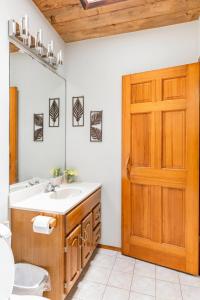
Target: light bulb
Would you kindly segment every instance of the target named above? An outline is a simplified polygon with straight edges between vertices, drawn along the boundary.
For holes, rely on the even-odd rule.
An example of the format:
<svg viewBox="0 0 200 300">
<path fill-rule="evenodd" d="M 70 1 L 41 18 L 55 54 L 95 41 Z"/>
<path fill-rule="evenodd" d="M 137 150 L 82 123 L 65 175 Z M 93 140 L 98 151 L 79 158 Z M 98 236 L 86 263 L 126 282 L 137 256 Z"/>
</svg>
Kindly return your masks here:
<svg viewBox="0 0 200 300">
<path fill-rule="evenodd" d="M 63 59 L 62 54 L 62 50 L 60 50 L 57 55 L 57 65 L 63 65 Z"/>
<path fill-rule="evenodd" d="M 23 39 L 28 39 L 29 33 L 29 20 L 27 15 L 26 14 L 23 18 L 22 16 L 20 30 L 20 35 L 21 35 Z"/>
</svg>

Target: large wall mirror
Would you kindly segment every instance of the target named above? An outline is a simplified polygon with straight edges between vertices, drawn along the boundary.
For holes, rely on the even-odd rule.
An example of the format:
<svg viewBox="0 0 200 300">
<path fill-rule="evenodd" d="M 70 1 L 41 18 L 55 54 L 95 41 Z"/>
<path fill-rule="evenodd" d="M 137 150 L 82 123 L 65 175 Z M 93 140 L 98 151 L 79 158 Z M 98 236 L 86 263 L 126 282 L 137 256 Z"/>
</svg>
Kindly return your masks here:
<svg viewBox="0 0 200 300">
<path fill-rule="evenodd" d="M 66 87 L 65 80 L 56 73 L 45 67 L 40 63 L 11 43 L 10 44 L 10 183 L 11 187 L 16 187 L 18 183 L 33 181 L 41 181 L 50 177 L 50 170 L 55 167 L 64 169 L 65 167 L 66 113 Z"/>
</svg>

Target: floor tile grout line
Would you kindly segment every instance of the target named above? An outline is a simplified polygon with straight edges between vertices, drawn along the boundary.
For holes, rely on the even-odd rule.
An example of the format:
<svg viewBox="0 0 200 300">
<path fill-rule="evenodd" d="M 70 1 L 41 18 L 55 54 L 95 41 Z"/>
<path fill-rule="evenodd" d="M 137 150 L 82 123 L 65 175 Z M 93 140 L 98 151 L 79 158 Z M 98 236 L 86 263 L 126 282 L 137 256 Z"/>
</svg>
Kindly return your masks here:
<svg viewBox="0 0 200 300">
<path fill-rule="evenodd" d="M 109 275 L 107 282 L 105 286 L 105 288 L 101 298 L 103 300 L 106 290 L 107 286 L 108 288 L 108 283 L 113 270 L 117 257 L 117 253 L 116 253 L 114 262 Z"/>
<path fill-rule="evenodd" d="M 179 282 L 172 281 L 164 279 L 157 278 L 155 277 L 151 277 L 147 275 L 143 275 L 141 274 L 135 273 L 135 275 L 148 278 L 151 279 L 157 279 L 157 280 L 166 282 L 174 284 L 179 284 Z"/>
<path fill-rule="evenodd" d="M 135 260 L 133 270 L 133 272 L 131 282 L 129 294 L 129 298 L 128 299 L 130 300 L 132 290 L 131 289 L 133 281 L 135 271 L 136 259 Z"/>
<path fill-rule="evenodd" d="M 181 283 L 180 276 L 180 272 L 178 272 L 179 283 L 180 287 L 181 295 L 182 300 L 183 300 L 183 296 Z"/>
</svg>

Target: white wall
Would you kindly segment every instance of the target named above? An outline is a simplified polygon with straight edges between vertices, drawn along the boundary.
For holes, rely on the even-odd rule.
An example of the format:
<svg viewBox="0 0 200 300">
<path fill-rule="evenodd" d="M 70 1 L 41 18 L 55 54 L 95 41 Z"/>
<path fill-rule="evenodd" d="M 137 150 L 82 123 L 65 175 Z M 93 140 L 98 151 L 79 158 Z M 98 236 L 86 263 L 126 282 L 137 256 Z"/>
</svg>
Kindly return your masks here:
<svg viewBox="0 0 200 300">
<path fill-rule="evenodd" d="M 68 166 L 72 166 L 78 168 L 81 180 L 102 182 L 103 186 L 103 218 L 102 243 L 107 245 L 120 246 L 121 242 L 121 101 L 121 76 L 125 74 L 138 72 L 194 62 L 198 60 L 198 21 L 195 22 L 126 34 L 105 38 L 73 43 L 66 46 L 66 73 L 68 80 L 68 88 L 67 92 L 68 96 L 67 146 L 67 158 Z M 103 110 L 103 143 L 90 143 L 89 138 L 89 110 Z M 71 125 L 71 97 L 81 95 L 85 95 L 85 128 L 73 128 Z"/>
<path fill-rule="evenodd" d="M 0 67 L 1 65 L 0 72 L 0 139 L 1 143 L 0 150 L 0 221 L 6 220 L 8 215 L 8 200 L 9 178 L 9 54 L 8 31 L 7 24 L 9 19 L 12 18 L 19 20 L 24 14 L 28 14 L 30 17 L 30 27 L 36 31 L 38 27 L 44 30 L 45 41 L 52 39 L 54 40 L 57 47 L 57 49 L 62 48 L 64 49 L 64 44 L 60 38 L 56 33 L 49 25 L 46 19 L 42 15 L 33 3 L 29 0 L 8 0 L 4 1 L 0 0 L 0 5 Z M 35 34 L 34 30 L 32 33 Z"/>
</svg>

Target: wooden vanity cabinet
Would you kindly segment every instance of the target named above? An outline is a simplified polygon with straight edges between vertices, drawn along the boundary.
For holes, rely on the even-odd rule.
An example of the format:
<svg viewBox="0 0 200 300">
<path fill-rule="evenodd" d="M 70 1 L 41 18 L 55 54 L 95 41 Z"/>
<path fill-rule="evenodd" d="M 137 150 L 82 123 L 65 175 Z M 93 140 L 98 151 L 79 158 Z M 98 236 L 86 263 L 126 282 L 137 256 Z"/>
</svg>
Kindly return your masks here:
<svg viewBox="0 0 200 300">
<path fill-rule="evenodd" d="M 99 242 L 101 234 L 101 204 L 101 189 L 99 189 L 70 211 L 65 215 L 57 215 L 40 212 L 28 211 L 11 208 L 12 242 L 12 247 L 15 259 L 15 262 L 24 262 L 34 264 L 45 268 L 50 274 L 52 288 L 50 292 L 46 292 L 44 296 L 52 300 L 64 300 L 78 279 L 81 273 L 88 262 Z M 46 215 L 56 218 L 56 227 L 50 235 L 39 234 L 33 232 L 31 220 L 38 215 Z"/>
</svg>

